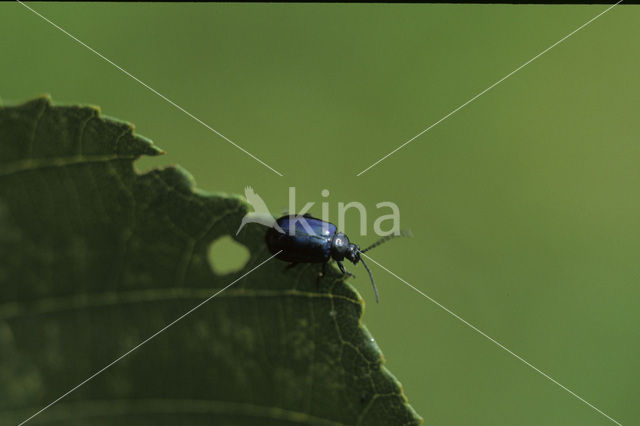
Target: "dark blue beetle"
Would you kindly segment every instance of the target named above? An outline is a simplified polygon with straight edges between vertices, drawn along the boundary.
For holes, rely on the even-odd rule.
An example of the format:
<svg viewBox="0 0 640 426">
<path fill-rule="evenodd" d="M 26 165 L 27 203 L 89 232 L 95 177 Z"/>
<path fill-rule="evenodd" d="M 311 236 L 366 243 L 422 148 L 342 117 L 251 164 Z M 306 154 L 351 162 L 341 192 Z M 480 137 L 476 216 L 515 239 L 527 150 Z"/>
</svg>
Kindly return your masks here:
<svg viewBox="0 0 640 426">
<path fill-rule="evenodd" d="M 359 255 L 396 236 L 392 235 L 384 237 L 364 250 L 360 250 L 359 246 L 350 242 L 347 236 L 341 232 L 337 232 L 337 227 L 333 224 L 321 220 L 306 214 L 302 216 L 294 215 L 285 215 L 275 221 L 284 232 L 280 232 L 274 227 L 270 228 L 266 235 L 267 246 L 272 254 L 279 253 L 276 258 L 290 263 L 289 268 L 299 263 L 323 263 L 323 275 L 327 264 L 331 259 L 335 260 L 342 274 L 353 276 L 354 275 L 346 271 L 342 262 L 345 258 L 355 265 L 360 261 L 368 272 L 375 294 L 377 303 L 379 299 L 378 294 L 370 269 Z"/>
</svg>

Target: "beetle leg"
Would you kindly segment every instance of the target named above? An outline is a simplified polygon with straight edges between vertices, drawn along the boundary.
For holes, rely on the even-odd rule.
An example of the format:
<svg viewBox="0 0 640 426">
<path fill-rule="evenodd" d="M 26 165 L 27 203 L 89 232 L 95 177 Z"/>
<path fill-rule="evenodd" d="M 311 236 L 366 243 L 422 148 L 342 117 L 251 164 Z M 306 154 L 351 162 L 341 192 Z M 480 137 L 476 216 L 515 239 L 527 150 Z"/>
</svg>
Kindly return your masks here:
<svg viewBox="0 0 640 426">
<path fill-rule="evenodd" d="M 346 275 L 355 278 L 355 275 L 347 271 L 342 263 L 343 262 L 337 261 L 338 266 L 341 272 Z"/>
</svg>

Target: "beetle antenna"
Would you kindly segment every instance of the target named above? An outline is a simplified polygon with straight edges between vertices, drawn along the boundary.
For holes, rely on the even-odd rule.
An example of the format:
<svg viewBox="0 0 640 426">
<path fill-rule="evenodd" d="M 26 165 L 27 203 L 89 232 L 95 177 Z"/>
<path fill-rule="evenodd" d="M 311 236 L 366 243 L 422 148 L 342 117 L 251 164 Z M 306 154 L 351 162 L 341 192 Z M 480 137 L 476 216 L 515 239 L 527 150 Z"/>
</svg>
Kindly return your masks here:
<svg viewBox="0 0 640 426">
<path fill-rule="evenodd" d="M 366 248 L 362 250 L 359 251 L 363 253 L 376 247 L 394 238 L 399 237 L 411 237 L 412 235 L 410 230 L 402 230 L 397 234 L 393 234 L 383 237 L 373 244 Z"/>
<path fill-rule="evenodd" d="M 378 293 L 372 274 L 370 270 L 364 261 L 362 257 L 360 257 L 360 260 L 367 271 L 368 273 L 372 284 L 376 299 L 376 302 L 379 303 L 379 297 Z"/>
</svg>

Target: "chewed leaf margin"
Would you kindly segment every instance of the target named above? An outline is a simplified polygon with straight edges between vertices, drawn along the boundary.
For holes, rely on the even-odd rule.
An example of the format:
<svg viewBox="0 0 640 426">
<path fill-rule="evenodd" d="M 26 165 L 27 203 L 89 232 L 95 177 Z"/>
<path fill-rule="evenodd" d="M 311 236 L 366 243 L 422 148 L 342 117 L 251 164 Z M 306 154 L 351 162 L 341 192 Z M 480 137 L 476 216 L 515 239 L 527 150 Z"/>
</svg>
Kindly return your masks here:
<svg viewBox="0 0 640 426">
<path fill-rule="evenodd" d="M 54 158 L 45 156 L 31 157 L 29 149 L 21 146 L 13 152 L 9 149 L 0 161 L 0 184 L 5 177 L 40 168 L 63 167 L 78 164 L 116 160 L 126 162 L 135 184 L 142 188 L 163 185 L 166 190 L 161 200 L 170 224 L 173 218 L 180 218 L 184 233 L 192 233 L 206 221 L 207 206 L 222 207 L 227 213 L 216 225 L 215 231 L 202 233 L 202 242 L 209 242 L 222 235 L 229 235 L 243 245 L 253 248 L 246 270 L 216 278 L 218 286 L 232 281 L 263 260 L 266 252 L 264 245 L 264 229 L 256 225 L 249 226 L 236 238 L 235 231 L 242 217 L 251 207 L 242 197 L 217 192 L 213 193 L 197 189 L 193 177 L 179 165 L 152 169 L 143 173 L 137 172 L 133 163 L 142 155 L 155 156 L 165 154 L 152 141 L 136 134 L 132 125 L 113 118 L 101 115 L 99 108 L 90 106 L 52 106 L 50 97 L 45 96 L 16 107 L 0 106 L 0 136 L 4 135 L 2 127 L 13 118 L 13 125 L 25 127 L 25 134 L 32 133 L 34 143 L 38 131 L 43 131 L 38 120 L 46 113 L 59 115 L 59 121 L 69 116 L 77 116 L 83 123 L 78 134 L 72 133 L 62 139 Z M 379 403 L 388 398 L 399 398 L 404 411 L 403 416 L 405 424 L 418 424 L 422 421 L 409 404 L 399 382 L 384 365 L 385 360 L 380 349 L 363 323 L 364 301 L 356 291 L 335 268 L 331 268 L 321 287 L 316 289 L 315 269 L 310 265 L 301 265 L 294 288 L 286 290 L 291 296 L 327 297 L 331 304 L 330 319 L 335 325 L 343 364 L 359 366 L 359 371 L 352 371 L 344 376 L 345 383 L 352 389 L 367 387 L 376 391 L 360 394 L 361 412 L 356 424 L 368 424 L 389 415 L 386 405 Z M 0 307 L 0 325 L 21 313 L 18 304 L 8 304 Z M 257 295 L 269 293 L 269 285 L 262 289 L 232 288 L 226 291 L 236 294 L 247 292 Z M 112 144 L 83 145 L 84 139 L 99 140 L 108 134 Z M 35 127 L 31 122 L 20 123 L 15 117 L 32 112 L 36 119 Z M 32 314 L 50 307 L 34 305 Z M 150 207 L 159 200 L 146 200 Z M 194 253 L 202 250 L 202 246 L 194 247 Z M 183 280 L 188 281 L 186 271 Z M 155 262 L 152 258 L 144 262 Z"/>
</svg>

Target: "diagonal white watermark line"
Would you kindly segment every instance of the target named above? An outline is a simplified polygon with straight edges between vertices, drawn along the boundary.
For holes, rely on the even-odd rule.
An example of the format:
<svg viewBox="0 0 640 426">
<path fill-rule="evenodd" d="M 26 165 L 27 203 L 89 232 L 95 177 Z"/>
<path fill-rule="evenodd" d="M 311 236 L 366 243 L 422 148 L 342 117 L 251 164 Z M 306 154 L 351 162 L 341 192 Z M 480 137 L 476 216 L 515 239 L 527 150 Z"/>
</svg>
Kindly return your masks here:
<svg viewBox="0 0 640 426">
<path fill-rule="evenodd" d="M 21 1 L 19 0 L 15 0 L 20 4 L 62 32 L 92 52 L 122 72 L 182 112 L 220 137 L 278 175 L 283 177 L 283 174 L 276 170 L 260 159 L 246 150 L 230 139 L 176 103 L 162 94 L 127 71 L 100 53 L 44 16 Z"/>
<path fill-rule="evenodd" d="M 619 422 L 614 419 L 562 384 L 520 356 L 515 353 L 499 342 L 443 305 L 388 269 L 364 253 L 360 252 L 360 254 L 364 256 L 393 276 L 417 292 L 442 309 L 463 323 L 467 326 L 487 339 L 538 373 L 570 394 L 617 425 L 622 426 Z"/>
<path fill-rule="evenodd" d="M 620 0 L 588 21 L 547 48 L 514 70 L 479 93 L 444 116 L 437 121 L 384 156 L 360 172 L 355 176 L 360 176 L 378 164 L 430 130 L 442 122 L 498 85 L 540 57 L 570 37 L 587 26 L 619 4 L 624 0 Z"/>
<path fill-rule="evenodd" d="M 253 268 L 226 286 L 213 294 L 153 334 L 93 374 L 36 412 L 17 425 L 21 426 L 23 425 L 55 404 L 106 370 L 111 367 L 136 350 L 156 337 L 181 320 L 195 311 L 215 297 L 272 259 L 282 252 L 282 249 Z"/>
</svg>

